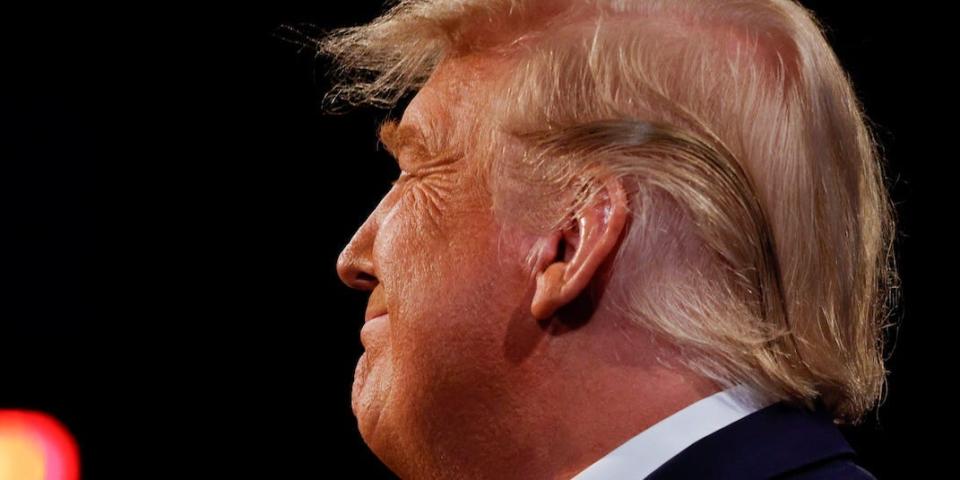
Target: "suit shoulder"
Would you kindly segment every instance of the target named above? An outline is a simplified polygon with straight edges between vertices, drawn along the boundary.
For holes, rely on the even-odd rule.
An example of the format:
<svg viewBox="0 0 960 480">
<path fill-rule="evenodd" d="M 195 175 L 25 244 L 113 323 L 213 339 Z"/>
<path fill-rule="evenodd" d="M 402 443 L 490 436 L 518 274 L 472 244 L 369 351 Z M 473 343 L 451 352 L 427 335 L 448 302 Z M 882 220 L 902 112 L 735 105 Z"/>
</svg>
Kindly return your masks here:
<svg viewBox="0 0 960 480">
<path fill-rule="evenodd" d="M 782 476 L 777 476 L 776 479 L 791 480 L 876 480 L 876 477 L 866 469 L 859 465 L 849 456 L 835 458 L 823 463 L 812 464 L 800 469 L 784 473 Z"/>
</svg>

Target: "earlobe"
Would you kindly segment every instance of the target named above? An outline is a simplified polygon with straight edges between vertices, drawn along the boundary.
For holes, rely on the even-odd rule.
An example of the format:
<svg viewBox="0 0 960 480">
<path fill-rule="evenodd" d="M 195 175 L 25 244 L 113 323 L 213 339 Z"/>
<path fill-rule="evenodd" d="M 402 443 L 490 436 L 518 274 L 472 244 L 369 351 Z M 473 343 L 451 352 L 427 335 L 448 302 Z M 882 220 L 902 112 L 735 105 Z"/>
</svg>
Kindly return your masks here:
<svg viewBox="0 0 960 480">
<path fill-rule="evenodd" d="M 535 319 L 540 320 L 548 318 L 562 305 L 557 304 L 561 296 L 559 290 L 564 282 L 563 278 L 566 268 L 566 263 L 562 262 L 558 262 L 550 265 L 545 271 L 537 275 L 537 283 L 531 307 L 531 312 Z"/>
<path fill-rule="evenodd" d="M 603 263 L 617 248 L 621 234 L 625 226 L 628 211 L 626 193 L 621 182 L 614 177 L 605 182 L 605 187 L 575 221 L 574 225 L 561 232 L 553 232 L 545 239 L 551 242 L 550 248 L 540 251 L 551 256 L 542 258 L 537 263 L 536 287 L 531 306 L 531 314 L 538 320 L 549 318 L 559 309 L 571 302 L 587 288 Z M 562 259 L 557 252 L 565 252 Z"/>
</svg>

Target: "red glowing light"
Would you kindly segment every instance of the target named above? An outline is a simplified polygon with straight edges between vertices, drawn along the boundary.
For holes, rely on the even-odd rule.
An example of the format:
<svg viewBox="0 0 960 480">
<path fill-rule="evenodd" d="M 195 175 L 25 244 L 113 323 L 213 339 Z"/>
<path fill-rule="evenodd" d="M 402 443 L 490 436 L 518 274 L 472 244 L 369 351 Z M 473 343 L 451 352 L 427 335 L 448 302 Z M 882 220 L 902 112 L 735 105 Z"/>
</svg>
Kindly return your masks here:
<svg viewBox="0 0 960 480">
<path fill-rule="evenodd" d="M 63 425 L 51 416 L 40 412 L 16 410 L 0 410 L 0 480 L 79 480 L 79 458 L 76 442 Z"/>
</svg>

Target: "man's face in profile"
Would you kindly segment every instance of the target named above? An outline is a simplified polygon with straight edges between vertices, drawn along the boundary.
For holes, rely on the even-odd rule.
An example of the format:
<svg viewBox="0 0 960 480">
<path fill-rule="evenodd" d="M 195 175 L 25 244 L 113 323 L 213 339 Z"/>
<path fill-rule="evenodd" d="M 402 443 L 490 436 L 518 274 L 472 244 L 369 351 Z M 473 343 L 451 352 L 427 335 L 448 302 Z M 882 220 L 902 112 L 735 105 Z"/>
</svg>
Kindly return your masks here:
<svg viewBox="0 0 960 480">
<path fill-rule="evenodd" d="M 744 387 L 750 396 L 814 410 L 819 402 L 835 420 L 857 421 L 878 402 L 887 375 L 882 357 L 885 305 L 898 284 L 892 256 L 895 225 L 876 146 L 849 79 L 809 10 L 792 0 L 652 2 L 531 2 L 408 0 L 365 26 L 337 29 L 316 42 L 317 50 L 336 60 L 339 79 L 325 102 L 392 107 L 405 92 L 420 89 L 398 122 L 383 124 L 381 138 L 404 172 L 342 252 L 336 269 L 345 284 L 371 293 L 361 338 L 365 351 L 355 371 L 351 403 L 362 438 L 387 467 L 402 478 L 570 478 L 660 422 L 705 399 Z M 756 451 L 755 446 L 724 445 L 721 454 Z M 664 444 L 654 429 L 648 446 Z M 711 463 L 691 460 L 686 465 L 698 469 Z M 775 427 L 768 440 L 784 438 Z"/>
<path fill-rule="evenodd" d="M 478 173 L 479 163 L 464 124 L 483 113 L 479 107 L 484 87 L 470 63 L 462 60 L 442 65 L 410 103 L 397 127 L 385 129 L 384 141 L 399 161 L 402 175 L 344 249 L 337 264 L 340 277 L 352 287 L 371 291 L 366 318 L 377 317 L 364 325 L 361 336 L 365 351 L 356 368 L 351 403 L 364 441 L 394 471 L 410 471 L 403 462 L 416 462 L 423 445 L 451 447 L 470 444 L 449 437 L 469 439 L 471 430 L 497 428 L 491 409 L 510 408 L 512 398 L 523 396 L 523 382 L 516 370 L 507 370 L 513 350 L 529 347 L 504 345 L 505 329 L 535 328 L 535 323 L 520 321 L 529 315 L 529 298 L 518 233 L 502 231 L 491 208 L 491 200 Z M 413 129 L 421 131 L 426 149 L 415 147 Z M 412 139 L 400 146 L 398 138 Z"/>
</svg>

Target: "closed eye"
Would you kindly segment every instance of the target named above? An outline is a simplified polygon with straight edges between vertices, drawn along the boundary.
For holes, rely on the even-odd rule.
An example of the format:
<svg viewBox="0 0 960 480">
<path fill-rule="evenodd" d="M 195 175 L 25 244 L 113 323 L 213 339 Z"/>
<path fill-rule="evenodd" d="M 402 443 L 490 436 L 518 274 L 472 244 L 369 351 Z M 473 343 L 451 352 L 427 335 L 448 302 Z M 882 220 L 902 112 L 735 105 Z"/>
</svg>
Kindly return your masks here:
<svg viewBox="0 0 960 480">
<path fill-rule="evenodd" d="M 396 185 L 401 184 L 412 176 L 415 176 L 405 171 L 401 171 L 401 174 L 394 180 L 390 182 L 392 186 Z"/>
</svg>

